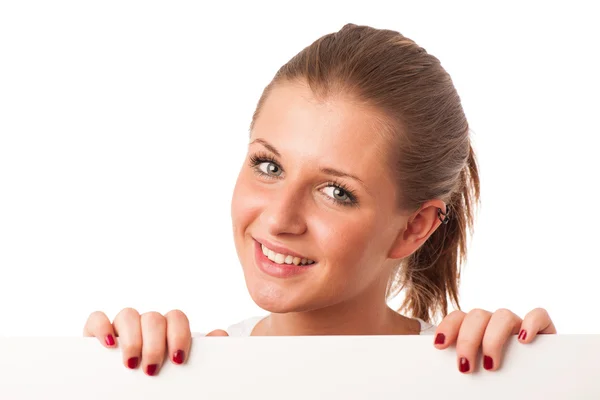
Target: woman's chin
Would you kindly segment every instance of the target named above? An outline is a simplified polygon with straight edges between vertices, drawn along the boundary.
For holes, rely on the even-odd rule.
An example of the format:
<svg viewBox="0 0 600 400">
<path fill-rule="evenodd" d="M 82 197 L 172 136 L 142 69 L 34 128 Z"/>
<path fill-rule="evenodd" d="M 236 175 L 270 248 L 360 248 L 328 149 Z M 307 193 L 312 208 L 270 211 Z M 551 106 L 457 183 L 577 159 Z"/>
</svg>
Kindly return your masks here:
<svg viewBox="0 0 600 400">
<path fill-rule="evenodd" d="M 290 293 L 285 293 L 269 285 L 256 285 L 248 288 L 251 297 L 257 306 L 266 311 L 273 313 L 286 313 L 295 311 L 296 302 L 290 299 Z"/>
<path fill-rule="evenodd" d="M 250 296 L 257 306 L 266 311 L 273 313 L 284 313 L 304 311 L 311 308 L 306 304 L 306 300 L 302 294 L 297 293 L 293 290 L 285 289 L 271 282 L 257 282 L 255 283 L 248 283 L 247 285 Z"/>
</svg>

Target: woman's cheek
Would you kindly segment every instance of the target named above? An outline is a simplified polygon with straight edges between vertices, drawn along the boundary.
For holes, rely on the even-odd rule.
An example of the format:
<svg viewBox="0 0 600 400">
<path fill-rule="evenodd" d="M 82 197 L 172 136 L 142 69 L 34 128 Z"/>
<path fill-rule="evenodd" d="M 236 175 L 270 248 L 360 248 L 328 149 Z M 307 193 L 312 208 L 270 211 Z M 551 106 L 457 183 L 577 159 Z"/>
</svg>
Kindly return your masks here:
<svg viewBox="0 0 600 400">
<path fill-rule="evenodd" d="M 342 269 L 349 269 L 355 264 L 363 264 L 362 258 L 366 255 L 370 236 L 372 235 L 370 221 L 362 219 L 356 217 L 345 221 L 338 216 L 334 218 L 326 218 L 312 225 L 314 234 L 319 245 L 331 263 L 336 265 L 340 265 Z"/>
<path fill-rule="evenodd" d="M 241 176 L 236 185 L 234 190 L 232 202 L 232 220 L 237 229 L 247 227 L 260 212 L 266 202 L 265 196 L 261 191 L 256 189 L 253 184 L 242 176 Z"/>
</svg>

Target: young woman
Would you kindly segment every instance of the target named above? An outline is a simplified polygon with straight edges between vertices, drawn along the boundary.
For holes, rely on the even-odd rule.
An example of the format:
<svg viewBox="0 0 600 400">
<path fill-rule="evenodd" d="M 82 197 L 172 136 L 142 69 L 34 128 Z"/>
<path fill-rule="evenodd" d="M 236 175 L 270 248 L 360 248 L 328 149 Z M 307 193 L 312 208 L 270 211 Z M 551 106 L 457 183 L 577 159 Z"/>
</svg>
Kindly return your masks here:
<svg viewBox="0 0 600 400">
<path fill-rule="evenodd" d="M 249 293 L 257 305 L 271 313 L 266 318 L 251 318 L 224 331 L 216 330 L 208 335 L 381 335 L 434 334 L 434 345 L 441 350 L 456 342 L 458 369 L 465 374 L 472 371 L 477 352 L 482 347 L 485 369 L 495 370 L 500 366 L 502 349 L 507 338 L 518 333 L 520 343 L 530 343 L 537 334 L 557 332 L 545 309 L 532 310 L 523 320 L 505 308 L 492 313 L 482 310 L 448 312 L 448 299 L 458 307 L 459 270 L 466 257 L 467 230 L 472 229 L 475 207 L 479 200 L 478 168 L 469 137 L 469 127 L 453 82 L 438 59 L 398 32 L 348 24 L 338 32 L 323 36 L 286 63 L 263 92 L 252 119 L 247 157 L 239 174 L 232 201 L 233 235 Z M 127 307 L 112 322 L 101 312 L 92 313 L 85 326 L 84 335 L 97 337 L 106 347 L 115 347 L 114 336 L 119 335 L 124 364 L 130 368 L 141 366 L 148 375 L 156 375 L 167 353 L 174 363 L 183 364 L 190 349 L 191 335 L 188 320 L 178 309 L 163 315 L 153 312 L 141 314 Z M 405 298 L 401 310 L 411 315 L 407 317 L 389 308 L 387 301 L 404 289 Z M 437 327 L 429 324 L 439 315 L 445 317 Z"/>
</svg>

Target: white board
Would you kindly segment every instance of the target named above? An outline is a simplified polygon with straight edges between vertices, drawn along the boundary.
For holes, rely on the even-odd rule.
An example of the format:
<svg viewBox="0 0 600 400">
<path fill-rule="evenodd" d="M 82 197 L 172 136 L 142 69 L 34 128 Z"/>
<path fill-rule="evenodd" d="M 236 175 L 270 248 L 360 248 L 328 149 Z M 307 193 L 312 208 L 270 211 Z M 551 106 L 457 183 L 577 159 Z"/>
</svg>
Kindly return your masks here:
<svg viewBox="0 0 600 400">
<path fill-rule="evenodd" d="M 140 369 L 128 370 L 121 363 L 120 349 L 105 349 L 93 338 L 0 338 L 0 400 L 60 399 L 64 400 L 95 399 L 125 400 L 138 399 L 303 399 L 458 399 L 463 400 L 488 399 L 570 399 L 600 399 L 600 335 L 547 335 L 536 338 L 533 344 L 523 345 L 511 338 L 507 347 L 503 368 L 492 373 L 482 368 L 480 358 L 475 374 L 465 375 L 458 372 L 455 349 L 437 350 L 432 346 L 432 337 L 406 336 L 252 337 L 194 337 L 188 364 L 180 366 L 166 362 L 156 377 L 146 376 Z"/>
</svg>

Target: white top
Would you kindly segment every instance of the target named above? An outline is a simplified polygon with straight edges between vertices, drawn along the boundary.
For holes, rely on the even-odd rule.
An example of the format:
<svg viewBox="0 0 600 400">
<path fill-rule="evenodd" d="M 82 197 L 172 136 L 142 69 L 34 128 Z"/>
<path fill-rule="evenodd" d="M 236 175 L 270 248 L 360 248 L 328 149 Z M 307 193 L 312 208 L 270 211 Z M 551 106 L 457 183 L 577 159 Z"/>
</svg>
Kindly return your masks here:
<svg viewBox="0 0 600 400">
<path fill-rule="evenodd" d="M 266 317 L 253 317 L 242 321 L 229 327 L 226 331 L 229 336 L 238 336 L 236 337 L 250 336 L 254 328 L 258 323 L 261 320 Z M 437 327 L 422 320 L 418 318 L 413 318 L 420 322 L 421 328 L 420 335 L 433 335 Z"/>
</svg>

